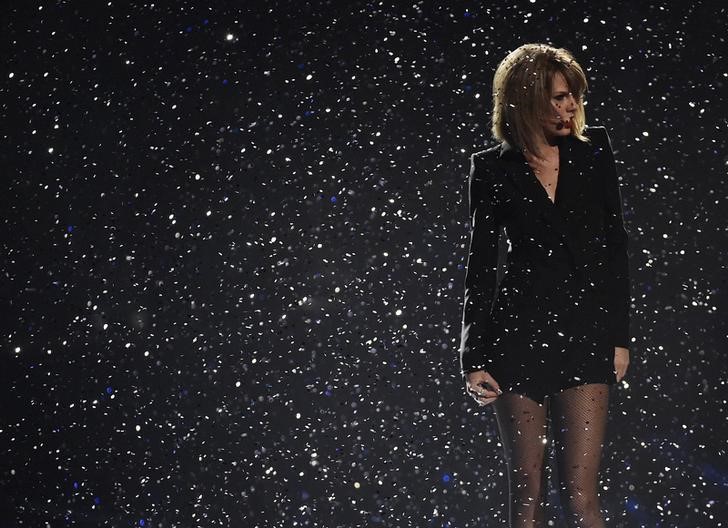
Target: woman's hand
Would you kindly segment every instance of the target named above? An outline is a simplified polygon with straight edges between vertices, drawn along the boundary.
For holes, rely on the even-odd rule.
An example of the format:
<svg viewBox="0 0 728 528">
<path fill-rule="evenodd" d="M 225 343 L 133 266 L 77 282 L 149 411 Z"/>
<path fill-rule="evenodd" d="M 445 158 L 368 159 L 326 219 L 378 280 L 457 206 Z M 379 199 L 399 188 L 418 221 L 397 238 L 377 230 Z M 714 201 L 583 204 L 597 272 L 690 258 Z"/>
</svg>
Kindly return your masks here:
<svg viewBox="0 0 728 528">
<path fill-rule="evenodd" d="M 502 392 L 496 380 L 490 374 L 483 370 L 478 370 L 466 374 L 466 392 L 471 395 L 481 407 L 492 403 Z M 487 388 L 488 386 L 495 390 Z"/>
<path fill-rule="evenodd" d="M 615 347 L 614 363 L 615 371 L 617 382 L 620 382 L 626 373 L 629 362 L 629 349 L 622 347 Z"/>
</svg>

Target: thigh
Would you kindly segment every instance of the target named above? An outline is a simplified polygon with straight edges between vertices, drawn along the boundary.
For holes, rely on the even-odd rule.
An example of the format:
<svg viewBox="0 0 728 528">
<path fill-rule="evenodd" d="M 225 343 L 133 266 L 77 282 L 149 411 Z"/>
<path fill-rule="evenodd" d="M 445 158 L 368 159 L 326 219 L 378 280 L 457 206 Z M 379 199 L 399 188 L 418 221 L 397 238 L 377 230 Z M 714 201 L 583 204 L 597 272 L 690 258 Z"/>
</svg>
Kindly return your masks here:
<svg viewBox="0 0 728 528">
<path fill-rule="evenodd" d="M 597 478 L 606 430 L 609 396 L 609 385 L 600 383 L 591 383 L 569 388 L 550 397 L 551 415 L 558 473 L 562 487 L 572 491 L 587 492 L 596 492 Z"/>
<path fill-rule="evenodd" d="M 512 392 L 505 392 L 494 401 L 497 420 L 508 466 L 510 472 L 530 480 L 540 478 L 543 463 L 547 430 L 546 415 L 547 407 L 526 396 Z"/>
</svg>

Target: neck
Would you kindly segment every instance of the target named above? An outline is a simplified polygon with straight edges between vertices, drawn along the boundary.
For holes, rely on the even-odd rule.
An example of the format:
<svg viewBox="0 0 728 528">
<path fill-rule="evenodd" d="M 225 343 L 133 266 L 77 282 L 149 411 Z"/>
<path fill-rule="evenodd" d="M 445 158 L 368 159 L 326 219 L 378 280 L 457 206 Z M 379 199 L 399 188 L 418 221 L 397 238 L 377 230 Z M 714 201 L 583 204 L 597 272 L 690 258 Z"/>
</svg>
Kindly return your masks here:
<svg viewBox="0 0 728 528">
<path fill-rule="evenodd" d="M 542 139 L 537 139 L 535 147 L 536 151 L 540 153 L 543 158 L 541 159 L 545 159 L 551 155 L 555 155 L 558 150 L 559 137 L 554 136 L 546 137 L 546 141 L 540 140 Z M 535 152 L 524 151 L 524 155 L 527 157 L 537 157 Z"/>
<path fill-rule="evenodd" d="M 546 139 L 546 144 L 552 147 L 557 146 L 557 145 L 559 141 L 559 137 L 557 136 L 547 136 Z"/>
</svg>

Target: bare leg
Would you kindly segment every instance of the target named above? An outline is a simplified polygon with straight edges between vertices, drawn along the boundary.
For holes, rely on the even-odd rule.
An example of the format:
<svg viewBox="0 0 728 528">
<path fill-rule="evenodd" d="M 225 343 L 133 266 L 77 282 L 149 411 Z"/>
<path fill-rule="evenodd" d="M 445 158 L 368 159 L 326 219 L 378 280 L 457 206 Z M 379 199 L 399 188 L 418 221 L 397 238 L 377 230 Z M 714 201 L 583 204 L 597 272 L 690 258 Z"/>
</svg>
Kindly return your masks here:
<svg viewBox="0 0 728 528">
<path fill-rule="evenodd" d="M 552 421 L 557 466 L 560 484 L 560 495 L 570 527 L 583 528 L 606 528 L 601 512 L 598 491 L 598 474 L 606 427 L 609 395 L 608 384 L 586 384 L 568 389 L 551 397 Z"/>
<path fill-rule="evenodd" d="M 545 494 L 544 463 L 545 440 L 547 431 L 546 416 L 546 407 L 527 397 L 515 393 L 505 392 L 494 401 L 501 440 L 504 446 L 505 456 L 508 468 L 509 494 L 509 528 L 540 528 L 544 526 L 544 498 Z"/>
</svg>

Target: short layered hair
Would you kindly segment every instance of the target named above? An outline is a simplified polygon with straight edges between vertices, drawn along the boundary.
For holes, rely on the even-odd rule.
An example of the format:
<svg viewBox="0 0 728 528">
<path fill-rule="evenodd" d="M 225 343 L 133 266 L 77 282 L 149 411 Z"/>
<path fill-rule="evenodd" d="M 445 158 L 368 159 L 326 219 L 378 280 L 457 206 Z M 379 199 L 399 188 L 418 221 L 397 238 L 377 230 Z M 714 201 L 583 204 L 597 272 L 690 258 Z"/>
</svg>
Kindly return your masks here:
<svg viewBox="0 0 728 528">
<path fill-rule="evenodd" d="M 508 142 L 511 146 L 540 155 L 535 148 L 538 136 L 544 139 L 542 120 L 553 119 L 553 109 L 551 102 L 554 75 L 558 73 L 562 74 L 577 103 L 571 134 L 584 142 L 589 139 L 583 135 L 586 124 L 584 105 L 584 96 L 588 88 L 587 79 L 581 67 L 568 50 L 538 43 L 523 44 L 508 54 L 499 64 L 493 77 L 492 96 L 493 104 L 491 133 L 497 140 Z"/>
</svg>

